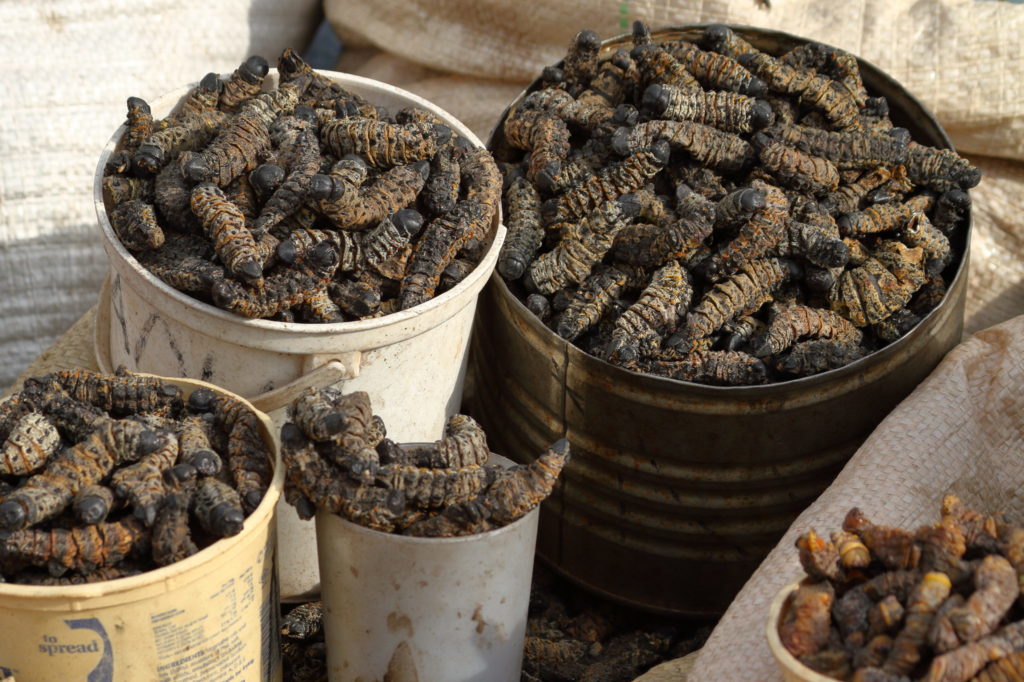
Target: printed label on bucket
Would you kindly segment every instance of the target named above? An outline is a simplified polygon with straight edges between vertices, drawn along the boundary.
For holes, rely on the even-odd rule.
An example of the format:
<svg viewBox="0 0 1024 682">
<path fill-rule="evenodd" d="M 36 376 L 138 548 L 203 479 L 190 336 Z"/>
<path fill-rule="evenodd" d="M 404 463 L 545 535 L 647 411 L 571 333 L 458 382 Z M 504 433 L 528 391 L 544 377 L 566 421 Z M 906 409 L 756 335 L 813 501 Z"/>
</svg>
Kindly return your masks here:
<svg viewBox="0 0 1024 682">
<path fill-rule="evenodd" d="M 224 682 L 247 679 L 272 680 L 275 663 L 274 640 L 270 633 L 274 580 L 273 561 L 263 562 L 263 555 L 274 550 L 268 542 L 254 566 L 247 567 L 242 572 L 215 585 L 205 594 L 196 595 L 199 602 L 219 604 L 218 610 L 208 612 L 189 610 L 187 605 L 152 614 L 150 618 L 152 636 L 155 644 L 157 679 L 161 682 Z M 261 642 L 259 663 L 245 642 L 246 630 L 252 626 L 254 611 L 259 614 Z M 264 568 L 260 576 L 256 575 L 257 567 L 262 564 Z M 265 595 L 261 604 L 256 603 L 257 595 Z M 263 668 L 257 672 L 257 664 Z"/>
</svg>

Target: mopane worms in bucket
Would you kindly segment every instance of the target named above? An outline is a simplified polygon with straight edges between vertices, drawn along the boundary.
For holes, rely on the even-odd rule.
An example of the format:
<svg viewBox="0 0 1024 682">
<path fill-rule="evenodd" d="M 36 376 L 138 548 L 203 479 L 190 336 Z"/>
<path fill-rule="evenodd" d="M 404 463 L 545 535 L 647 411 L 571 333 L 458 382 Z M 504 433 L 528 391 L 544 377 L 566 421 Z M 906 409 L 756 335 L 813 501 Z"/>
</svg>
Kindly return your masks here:
<svg viewBox="0 0 1024 682">
<path fill-rule="evenodd" d="M 307 65 L 295 51 L 287 48 L 279 58 L 276 82 L 265 59 L 254 55 L 222 79 L 211 73 L 193 88 L 171 115 L 155 121 L 146 102 L 136 96 L 128 99 L 126 130 L 103 173 L 105 207 L 118 239 L 144 267 L 174 289 L 243 317 L 314 323 L 330 323 L 366 319 L 417 305 L 455 285 L 449 281 L 439 290 L 442 272 L 457 260 L 475 268 L 484 254 L 473 246 L 488 230 L 500 205 L 499 175 L 490 154 L 457 135 L 433 114 L 413 107 L 385 113 Z M 329 294 L 332 284 L 344 290 L 355 281 L 379 290 L 383 297 L 370 306 L 342 304 Z M 323 242 L 335 245 L 340 263 L 334 270 L 313 265 L 303 256 Z"/>
<path fill-rule="evenodd" d="M 661 38 L 639 21 L 634 26 L 631 50 L 589 50 L 593 32 L 582 32 L 569 47 L 562 70 L 551 68 L 509 108 L 496 130 L 492 147 L 503 173 L 510 231 L 497 268 L 515 295 L 546 316 L 545 325 L 586 352 L 634 371 L 657 372 L 685 380 L 736 383 L 784 381 L 836 369 L 881 349 L 902 337 L 939 303 L 959 264 L 969 189 L 980 181 L 980 172 L 955 152 L 923 145 L 890 119 L 887 101 L 864 87 L 856 57 L 839 49 L 815 43 L 800 44 L 780 54 L 765 53 L 725 26 L 709 26 L 696 40 Z M 676 313 L 649 327 L 642 343 L 624 343 L 624 329 L 634 326 L 632 309 L 668 262 L 677 260 L 693 290 Z M 729 326 L 747 316 L 765 326 L 790 306 L 840 316 L 856 333 L 831 324 L 809 327 L 790 342 L 736 337 Z M 588 318 L 546 313 L 564 289 L 594 290 L 592 276 L 626 266 L 638 271 L 612 295 L 621 304 L 587 308 Z M 760 358 L 763 371 L 696 372 L 671 370 L 659 354 L 667 347 L 685 353 L 726 351 Z M 784 261 L 786 273 L 757 295 L 735 287 L 736 277 L 758 272 L 766 258 Z M 626 197 L 638 197 L 643 208 L 594 222 Z M 607 343 L 605 328 L 618 325 L 615 343 Z M 711 355 L 689 363 L 705 366 Z"/>
<path fill-rule="evenodd" d="M 850 510 L 829 542 L 809 528 L 795 542 L 806 574 L 803 581 L 784 590 L 777 599 L 779 618 L 768 624 L 770 645 L 779 663 L 799 680 L 813 672 L 838 680 L 927 680 L 931 682 L 966 682 L 970 680 L 1010 680 L 1020 678 L 1020 653 L 1024 640 L 1024 616 L 1020 604 L 1024 530 L 1015 514 L 984 515 L 967 507 L 954 493 L 943 497 L 938 521 L 912 530 L 875 524 L 859 507 Z"/>
<path fill-rule="evenodd" d="M 110 376 L 85 370 L 66 370 L 32 378 L 0 408 L 5 441 L 0 502 L 0 573 L 8 583 L 38 584 L 53 579 L 63 584 L 78 584 L 139 573 L 182 560 L 221 538 L 240 533 L 245 519 L 264 497 L 272 481 L 271 451 L 263 435 L 259 416 L 240 402 L 205 388 L 195 389 L 186 401 L 181 388 L 170 382 L 121 370 Z"/>
<path fill-rule="evenodd" d="M 302 518 L 310 518 L 318 508 L 379 531 L 434 537 L 453 537 L 477 533 L 508 525 L 532 510 L 551 493 L 569 457 L 569 443 L 563 439 L 554 443 L 531 464 L 507 468 L 487 462 L 490 453 L 483 429 L 471 417 L 456 414 L 449 418 L 443 437 L 434 443 L 405 447 L 383 437 L 387 426 L 374 417 L 366 392 L 343 394 L 333 389 L 308 389 L 292 405 L 281 435 L 286 474 L 285 496 Z"/>
</svg>

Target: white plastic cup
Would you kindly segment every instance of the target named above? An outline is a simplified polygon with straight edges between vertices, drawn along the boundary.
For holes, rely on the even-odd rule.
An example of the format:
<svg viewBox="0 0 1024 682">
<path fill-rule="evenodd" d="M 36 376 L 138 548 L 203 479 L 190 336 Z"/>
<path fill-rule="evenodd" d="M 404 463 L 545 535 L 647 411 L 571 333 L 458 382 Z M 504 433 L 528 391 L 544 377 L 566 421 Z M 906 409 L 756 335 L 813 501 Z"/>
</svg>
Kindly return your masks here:
<svg viewBox="0 0 1024 682">
<path fill-rule="evenodd" d="M 108 142 L 100 158 L 95 176 L 94 199 L 104 247 L 112 269 L 101 295 L 97 318 L 95 346 L 99 368 L 108 372 L 122 364 L 130 370 L 204 379 L 241 395 L 268 414 L 279 429 L 286 419 L 286 408 L 305 388 L 335 386 L 347 392 L 367 391 L 376 411 L 388 425 L 389 437 L 397 441 L 426 441 L 441 438 L 446 419 L 457 411 L 461 403 L 471 330 L 478 297 L 495 266 L 505 234 L 499 208 L 493 220 L 488 250 L 476 268 L 457 286 L 415 307 L 376 319 L 328 324 L 302 324 L 243 318 L 177 291 L 146 270 L 119 241 L 110 224 L 102 189 L 103 168 L 127 129 L 121 125 Z M 282 600 L 295 602 L 320 591 L 313 522 L 303 521 L 282 501 L 278 510 Z M 432 112 L 454 131 L 482 148 L 483 143 L 452 115 L 421 97 L 387 84 L 348 74 L 320 71 L 353 92 L 392 111 L 414 105 Z M 157 118 L 168 115 L 192 87 L 188 86 L 155 101 L 150 107 Z M 272 69 L 267 81 L 276 85 L 276 70 Z"/>
<path fill-rule="evenodd" d="M 422 538 L 379 532 L 353 523 L 333 514 L 317 513 L 316 522 L 329 682 L 351 682 L 386 679 L 390 682 L 519 682 L 539 515 L 539 506 L 514 523 L 485 533 L 453 538 Z M 492 459 L 511 465 L 509 460 L 492 455 Z"/>
<path fill-rule="evenodd" d="M 275 464 L 273 480 L 263 500 L 247 518 L 239 535 L 220 539 L 187 559 L 128 578 L 74 586 L 0 585 L 0 680 L 8 675 L 25 682 L 65 682 L 72 679 L 93 682 L 122 682 L 186 680 L 266 682 L 281 681 L 282 673 L 279 647 L 278 592 L 275 577 L 275 510 L 283 485 L 284 474 L 278 453 L 277 434 L 266 415 L 259 412 L 261 436 L 271 449 Z M 182 388 L 185 396 L 201 386 L 224 394 L 221 388 L 199 381 L 164 379 Z"/>
</svg>

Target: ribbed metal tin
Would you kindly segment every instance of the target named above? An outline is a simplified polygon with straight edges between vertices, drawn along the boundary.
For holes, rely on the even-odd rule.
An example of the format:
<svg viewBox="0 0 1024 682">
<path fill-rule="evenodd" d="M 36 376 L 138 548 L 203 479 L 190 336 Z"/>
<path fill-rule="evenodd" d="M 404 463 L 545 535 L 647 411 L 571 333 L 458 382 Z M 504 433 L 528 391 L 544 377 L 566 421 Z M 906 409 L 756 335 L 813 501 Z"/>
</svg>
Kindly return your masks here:
<svg viewBox="0 0 1024 682">
<path fill-rule="evenodd" d="M 907 335 L 881 350 L 839 369 L 803 379 L 761 386 L 715 387 L 634 373 L 592 357 L 558 337 L 523 306 L 496 272 L 482 296 L 471 346 L 468 410 L 482 421 L 494 451 L 527 462 L 560 436 L 569 438 L 573 457 L 555 494 L 543 504 L 537 552 L 558 571 L 584 587 L 630 605 L 668 614 L 709 615 L 721 613 L 796 516 L 829 485 L 843 465 L 881 420 L 925 378 L 961 337 L 966 290 L 970 216 L 955 247 L 961 255 L 946 298 Z M 888 98 L 894 123 L 909 129 L 916 141 L 939 147 L 953 146 L 931 113 L 892 79 L 862 60 L 861 75 L 870 93 Z M 807 41 L 787 34 L 744 27 L 733 28 L 761 49 L 777 55 Z M 704 26 L 657 30 L 655 40 L 697 39 Z M 503 145 L 500 122 L 489 142 L 491 150 Z M 629 42 L 629 35 L 605 41 L 606 51 Z"/>
</svg>

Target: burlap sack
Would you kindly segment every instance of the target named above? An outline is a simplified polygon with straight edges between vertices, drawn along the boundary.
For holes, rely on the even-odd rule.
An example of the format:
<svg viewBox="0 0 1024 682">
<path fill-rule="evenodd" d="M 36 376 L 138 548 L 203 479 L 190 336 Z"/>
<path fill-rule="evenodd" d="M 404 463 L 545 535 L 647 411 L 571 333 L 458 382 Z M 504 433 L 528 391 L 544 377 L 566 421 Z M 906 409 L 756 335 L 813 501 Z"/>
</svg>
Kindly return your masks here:
<svg viewBox="0 0 1024 682">
<path fill-rule="evenodd" d="M 1024 467 L 1020 466 L 1024 443 L 1024 315 L 978 333 L 953 350 L 923 383 L 882 422 L 821 497 L 802 513 L 736 597 L 698 657 L 689 680 L 769 681 L 782 679 L 763 636 L 770 602 L 779 589 L 803 576 L 793 544 L 797 536 L 810 527 L 823 535 L 839 527 L 847 510 L 857 505 L 876 523 L 908 527 L 937 521 L 940 498 L 949 491 L 958 494 L 965 502 L 983 512 L 1024 508 Z"/>
<path fill-rule="evenodd" d="M 106 268 L 92 201 L 93 174 L 100 150 L 125 115 L 125 101 L 130 94 L 152 100 L 211 71 L 230 72 L 250 54 L 262 54 L 273 61 L 285 46 L 304 47 L 315 29 L 320 7 L 318 0 L 279 3 L 274 0 L 181 0 L 173 3 L 143 0 L 127 3 L 112 0 L 6 0 L 0 3 L 0 61 L 3 65 L 0 129 L 0 292 L 0 387 L 6 386 L 25 366 L 94 303 Z"/>
<path fill-rule="evenodd" d="M 1005 158 L 1024 159 L 1024 8 L 1010 3 L 972 0 L 862 0 L 858 2 L 822 2 L 818 0 L 772 0 L 768 9 L 764 0 L 737 0 L 598 2 L 582 0 L 524 3 L 501 0 L 325 0 L 325 11 L 334 28 L 351 42 L 362 42 L 436 70 L 472 77 L 523 82 L 533 78 L 543 66 L 561 59 L 573 35 L 583 28 L 592 28 L 605 38 L 628 31 L 632 20 L 643 19 L 653 27 L 705 22 L 723 22 L 777 29 L 844 48 L 869 61 L 899 81 L 937 115 L 960 150 Z"/>
</svg>

